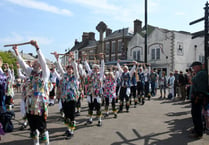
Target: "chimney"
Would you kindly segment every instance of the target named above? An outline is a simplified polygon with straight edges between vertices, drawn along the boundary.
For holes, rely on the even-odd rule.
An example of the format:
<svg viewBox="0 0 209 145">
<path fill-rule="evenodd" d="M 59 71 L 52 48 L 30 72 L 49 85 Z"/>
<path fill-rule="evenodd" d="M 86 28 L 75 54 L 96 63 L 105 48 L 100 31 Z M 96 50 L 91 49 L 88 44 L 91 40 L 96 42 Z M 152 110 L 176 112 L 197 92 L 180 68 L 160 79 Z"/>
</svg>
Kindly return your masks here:
<svg viewBox="0 0 209 145">
<path fill-rule="evenodd" d="M 142 27 L 142 21 L 136 19 L 134 22 L 134 34 L 139 33 L 141 31 Z"/>
<path fill-rule="evenodd" d="M 106 37 L 110 35 L 112 33 L 112 29 L 108 28 L 106 30 Z"/>
<path fill-rule="evenodd" d="M 89 39 L 89 33 L 85 32 L 83 32 L 82 38 L 82 42 L 88 39 Z"/>
<path fill-rule="evenodd" d="M 95 33 L 93 32 L 89 32 L 89 40 L 95 40 Z"/>
<path fill-rule="evenodd" d="M 76 38 L 74 44 L 75 45 L 79 44 L 78 40 Z"/>
</svg>

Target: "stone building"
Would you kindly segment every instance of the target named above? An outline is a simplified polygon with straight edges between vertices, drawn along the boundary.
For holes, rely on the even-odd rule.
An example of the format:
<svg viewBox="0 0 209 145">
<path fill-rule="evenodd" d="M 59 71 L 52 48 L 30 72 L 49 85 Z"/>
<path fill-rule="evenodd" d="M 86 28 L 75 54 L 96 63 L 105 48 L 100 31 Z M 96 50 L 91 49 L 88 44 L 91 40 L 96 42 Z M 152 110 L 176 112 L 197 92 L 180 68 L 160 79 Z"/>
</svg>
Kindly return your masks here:
<svg viewBox="0 0 209 145">
<path fill-rule="evenodd" d="M 76 40 L 74 45 L 70 51 L 73 51 L 77 59 L 80 58 L 82 59 L 82 55 L 87 54 L 87 58 L 93 63 L 98 62 L 99 59 L 97 54 L 101 53 L 105 53 L 105 62 L 117 61 L 118 59 L 125 60 L 134 60 L 139 62 L 143 62 L 145 54 L 144 46 L 144 35 L 145 31 L 140 20 L 135 20 L 133 23 L 134 29 L 127 28 L 119 29 L 113 32 L 102 20 L 96 27 L 96 29 L 99 33 L 99 38 L 98 42 L 95 38 L 95 33 L 91 32 L 83 32 L 82 39 L 81 43 Z M 187 69 L 193 61 L 204 61 L 204 37 L 199 37 L 195 39 L 191 39 L 192 36 L 191 33 L 182 31 L 169 30 L 149 25 L 148 24 L 147 37 L 147 49 L 147 63 L 151 64 L 152 68 L 161 68 L 167 72 L 176 70 L 180 70 L 185 71 L 186 67 Z M 69 60 L 65 58 L 63 61 Z"/>
<path fill-rule="evenodd" d="M 190 66 L 193 61 L 199 61 L 203 62 L 204 58 L 204 39 L 205 38 L 201 37 L 195 39 L 191 39 L 192 35 L 188 32 L 178 31 L 174 31 L 160 28 L 151 26 L 148 26 L 148 38 L 147 49 L 148 47 L 147 54 L 147 62 L 150 63 L 153 68 L 161 68 L 166 71 L 182 70 L 183 71 Z M 128 59 L 132 59 L 138 61 L 143 61 L 144 59 L 144 40 L 143 33 L 136 33 L 132 38 L 129 43 L 128 46 Z"/>
</svg>

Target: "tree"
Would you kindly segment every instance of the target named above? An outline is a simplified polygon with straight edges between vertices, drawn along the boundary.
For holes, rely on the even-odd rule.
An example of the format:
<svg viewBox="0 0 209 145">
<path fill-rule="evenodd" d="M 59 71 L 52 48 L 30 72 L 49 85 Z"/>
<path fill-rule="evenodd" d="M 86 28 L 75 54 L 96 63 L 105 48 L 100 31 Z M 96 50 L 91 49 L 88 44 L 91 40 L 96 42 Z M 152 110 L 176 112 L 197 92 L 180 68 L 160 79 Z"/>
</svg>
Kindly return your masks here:
<svg viewBox="0 0 209 145">
<path fill-rule="evenodd" d="M 17 65 L 16 64 L 17 60 L 13 53 L 10 51 L 0 51 L 0 57 L 2 58 L 3 62 L 4 63 L 8 63 L 9 65 L 13 64 L 14 67 L 12 68 L 14 68 L 15 76 L 17 76 Z M 2 68 L 3 70 L 5 69 L 3 68 Z"/>
</svg>

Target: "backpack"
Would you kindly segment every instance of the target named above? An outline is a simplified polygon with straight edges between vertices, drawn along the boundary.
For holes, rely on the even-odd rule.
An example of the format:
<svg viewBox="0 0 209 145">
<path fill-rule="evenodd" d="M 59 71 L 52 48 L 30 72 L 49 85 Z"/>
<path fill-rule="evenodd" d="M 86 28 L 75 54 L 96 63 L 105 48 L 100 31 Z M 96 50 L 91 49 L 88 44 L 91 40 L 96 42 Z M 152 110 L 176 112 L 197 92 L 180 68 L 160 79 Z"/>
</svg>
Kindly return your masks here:
<svg viewBox="0 0 209 145">
<path fill-rule="evenodd" d="M 13 115 L 14 117 L 14 112 L 8 111 L 7 112 L 1 113 L 0 114 L 0 121 L 3 127 L 4 132 L 12 132 L 14 128 L 12 121 L 11 122 Z"/>
</svg>

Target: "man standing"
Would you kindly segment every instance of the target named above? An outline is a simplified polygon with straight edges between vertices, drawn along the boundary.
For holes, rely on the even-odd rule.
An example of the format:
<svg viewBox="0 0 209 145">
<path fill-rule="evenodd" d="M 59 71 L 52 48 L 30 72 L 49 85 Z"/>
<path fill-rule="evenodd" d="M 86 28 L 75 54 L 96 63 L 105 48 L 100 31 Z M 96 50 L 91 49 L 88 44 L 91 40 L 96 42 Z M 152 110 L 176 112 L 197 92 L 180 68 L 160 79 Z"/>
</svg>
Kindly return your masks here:
<svg viewBox="0 0 209 145">
<path fill-rule="evenodd" d="M 208 78 L 206 70 L 205 71 L 202 67 L 202 63 L 200 62 L 194 61 L 191 66 L 193 70 L 196 74 L 192 79 L 192 95 L 191 99 L 192 107 L 191 112 L 194 126 L 194 130 L 192 134 L 190 134 L 190 137 L 197 139 L 200 139 L 203 135 L 203 128 L 202 113 L 202 109 L 204 106 L 204 105 L 208 104 L 208 95 L 207 97 L 208 89 Z"/>
<path fill-rule="evenodd" d="M 56 82 L 59 77 L 60 79 L 60 75 L 58 74 L 54 65 L 53 64 L 50 70 L 50 80 L 52 84 L 53 87 L 51 91 L 50 90 L 49 99 L 49 106 L 51 106 L 55 104 L 55 101 L 56 97 L 55 99 L 56 86 Z"/>
<path fill-rule="evenodd" d="M 41 141 L 45 142 L 46 145 L 50 144 L 49 143 L 49 135 L 47 129 L 46 119 L 48 115 L 48 103 L 49 89 L 48 84 L 50 73 L 50 71 L 46 63 L 46 61 L 36 41 L 32 40 L 31 41 L 31 45 L 33 45 L 36 49 L 37 55 L 38 53 L 38 60 L 34 60 L 32 67 L 31 67 L 25 63 L 25 62 L 19 54 L 17 46 L 13 46 L 13 48 L 18 59 L 18 61 L 21 67 L 27 76 L 29 76 L 30 81 L 26 92 L 27 93 L 26 100 L 26 114 L 30 128 L 31 132 L 30 133 L 31 138 L 33 138 L 34 142 L 35 145 L 39 145 L 39 136 Z"/>
<path fill-rule="evenodd" d="M 89 78 L 88 82 L 89 84 L 87 92 L 87 98 L 89 109 L 88 114 L 89 112 L 89 119 L 87 122 L 87 124 L 92 124 L 93 120 L 92 118 L 94 109 L 96 109 L 98 118 L 98 126 L 102 126 L 102 117 L 101 106 L 102 100 L 101 102 L 102 88 L 102 84 L 104 76 L 104 56 L 103 54 L 100 54 L 101 62 L 101 66 L 100 66 L 97 64 L 93 64 L 93 71 L 90 67 L 86 59 L 84 58 L 85 59 L 84 64 L 88 73 Z"/>
</svg>

